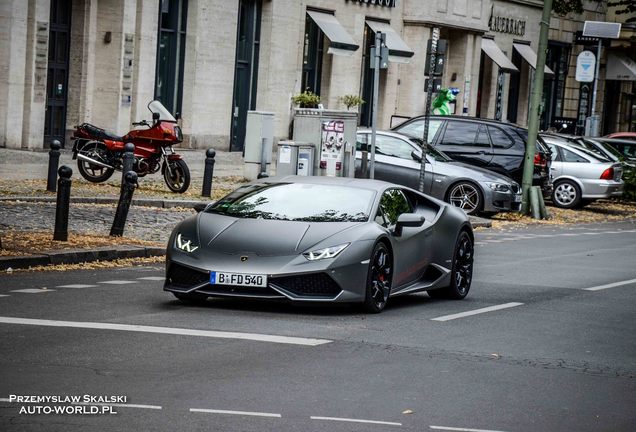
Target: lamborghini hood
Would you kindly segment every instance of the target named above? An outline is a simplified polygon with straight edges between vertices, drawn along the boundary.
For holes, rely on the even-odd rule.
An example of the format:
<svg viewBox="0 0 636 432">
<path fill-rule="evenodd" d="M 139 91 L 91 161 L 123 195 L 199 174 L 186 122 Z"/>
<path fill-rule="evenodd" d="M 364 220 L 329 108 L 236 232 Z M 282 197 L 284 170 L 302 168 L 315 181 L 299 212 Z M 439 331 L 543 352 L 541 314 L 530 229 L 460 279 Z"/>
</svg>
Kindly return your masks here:
<svg viewBox="0 0 636 432">
<path fill-rule="evenodd" d="M 283 256 L 296 255 L 324 240 L 361 224 L 360 222 L 303 222 L 257 219 L 239 219 L 222 215 L 202 213 L 199 222 L 199 237 L 202 245 L 206 245 L 208 250 L 228 254 L 254 254 L 262 256 Z M 345 243 L 348 241 L 338 235 L 329 246 Z"/>
</svg>

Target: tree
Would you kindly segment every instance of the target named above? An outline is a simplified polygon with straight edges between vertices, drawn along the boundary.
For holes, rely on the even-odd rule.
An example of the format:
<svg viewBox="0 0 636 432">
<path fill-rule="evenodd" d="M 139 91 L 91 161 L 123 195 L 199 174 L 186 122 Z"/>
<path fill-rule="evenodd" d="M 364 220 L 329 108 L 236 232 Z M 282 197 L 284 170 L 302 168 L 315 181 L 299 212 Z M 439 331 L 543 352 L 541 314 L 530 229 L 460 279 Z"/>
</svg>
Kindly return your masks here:
<svg viewBox="0 0 636 432">
<path fill-rule="evenodd" d="M 615 7 L 617 8 L 615 12 L 617 15 L 628 14 L 632 15 L 624 21 L 627 23 L 632 23 L 636 22 L 636 0 L 615 0 L 608 2 L 608 7 Z"/>
<path fill-rule="evenodd" d="M 582 0 L 554 0 L 553 5 L 553 11 L 559 15 L 565 15 L 571 12 L 579 14 L 583 13 L 583 7 Z"/>
</svg>

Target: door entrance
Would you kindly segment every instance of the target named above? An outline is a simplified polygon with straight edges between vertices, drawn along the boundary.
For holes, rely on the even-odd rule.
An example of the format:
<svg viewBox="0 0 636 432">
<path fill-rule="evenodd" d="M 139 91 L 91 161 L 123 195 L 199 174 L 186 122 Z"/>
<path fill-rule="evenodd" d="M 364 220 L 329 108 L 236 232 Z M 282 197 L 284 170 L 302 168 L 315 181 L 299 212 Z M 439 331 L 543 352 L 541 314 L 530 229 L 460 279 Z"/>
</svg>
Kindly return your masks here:
<svg viewBox="0 0 636 432">
<path fill-rule="evenodd" d="M 65 140 L 67 95 L 69 60 L 70 34 L 71 8 L 72 0 L 51 0 L 48 59 L 47 92 L 44 133 L 44 145 L 48 146 L 53 139 L 57 139 L 64 147 Z"/>
<path fill-rule="evenodd" d="M 232 118 L 230 140 L 230 151 L 243 151 L 246 129 L 247 111 L 256 109 L 256 102 L 260 37 L 261 5 L 261 0 L 240 0 L 239 5 L 235 69 Z"/>
</svg>

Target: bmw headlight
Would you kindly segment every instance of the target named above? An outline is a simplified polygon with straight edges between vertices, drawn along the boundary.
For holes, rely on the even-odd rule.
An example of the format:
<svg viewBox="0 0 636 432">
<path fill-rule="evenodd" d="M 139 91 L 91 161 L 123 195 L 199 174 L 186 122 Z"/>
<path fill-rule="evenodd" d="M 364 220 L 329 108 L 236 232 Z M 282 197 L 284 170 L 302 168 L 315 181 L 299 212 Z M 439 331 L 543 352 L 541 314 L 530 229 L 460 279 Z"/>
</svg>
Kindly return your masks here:
<svg viewBox="0 0 636 432">
<path fill-rule="evenodd" d="M 193 244 L 192 240 L 186 238 L 179 232 L 175 238 L 175 248 L 187 253 L 192 253 L 200 247 L 197 245 Z"/>
<path fill-rule="evenodd" d="M 325 248 L 308 252 L 303 253 L 303 255 L 306 259 L 310 261 L 314 261 L 323 259 L 334 258 L 344 250 L 350 244 L 348 243 L 339 245 Z"/>
<path fill-rule="evenodd" d="M 498 192 L 510 192 L 511 190 L 510 186 L 508 184 L 502 183 L 487 183 L 487 184 L 491 190 Z"/>
</svg>

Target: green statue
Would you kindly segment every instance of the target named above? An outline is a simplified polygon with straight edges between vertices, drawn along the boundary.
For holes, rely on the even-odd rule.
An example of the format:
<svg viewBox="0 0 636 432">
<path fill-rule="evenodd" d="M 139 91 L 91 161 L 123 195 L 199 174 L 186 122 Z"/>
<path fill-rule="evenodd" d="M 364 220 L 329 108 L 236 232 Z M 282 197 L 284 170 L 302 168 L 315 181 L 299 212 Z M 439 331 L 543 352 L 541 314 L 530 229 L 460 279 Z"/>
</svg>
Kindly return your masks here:
<svg viewBox="0 0 636 432">
<path fill-rule="evenodd" d="M 458 93 L 455 89 L 441 88 L 436 98 L 432 102 L 433 113 L 439 115 L 451 115 L 450 102 L 456 101 L 456 94 Z"/>
</svg>

